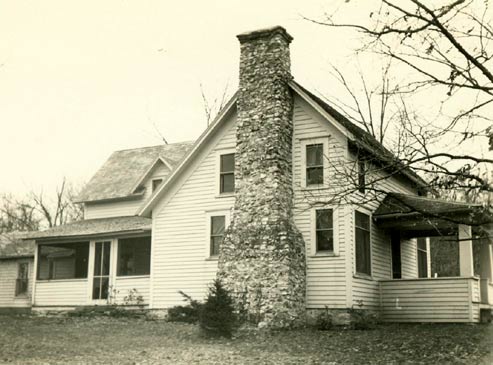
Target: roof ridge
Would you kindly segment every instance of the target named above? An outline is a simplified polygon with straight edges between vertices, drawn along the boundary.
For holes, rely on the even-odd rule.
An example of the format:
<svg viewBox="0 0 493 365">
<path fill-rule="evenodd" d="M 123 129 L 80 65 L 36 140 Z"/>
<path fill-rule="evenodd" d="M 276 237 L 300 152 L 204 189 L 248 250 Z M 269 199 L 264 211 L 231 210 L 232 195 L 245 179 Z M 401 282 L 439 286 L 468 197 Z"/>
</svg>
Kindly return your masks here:
<svg viewBox="0 0 493 365">
<path fill-rule="evenodd" d="M 118 150 L 113 151 L 113 153 L 120 152 L 136 150 L 150 149 L 152 148 L 168 146 L 175 145 L 186 144 L 190 144 L 195 142 L 191 140 L 187 140 L 187 141 L 176 142 L 165 144 L 160 144 L 156 145 L 139 147 L 129 148 Z"/>
</svg>

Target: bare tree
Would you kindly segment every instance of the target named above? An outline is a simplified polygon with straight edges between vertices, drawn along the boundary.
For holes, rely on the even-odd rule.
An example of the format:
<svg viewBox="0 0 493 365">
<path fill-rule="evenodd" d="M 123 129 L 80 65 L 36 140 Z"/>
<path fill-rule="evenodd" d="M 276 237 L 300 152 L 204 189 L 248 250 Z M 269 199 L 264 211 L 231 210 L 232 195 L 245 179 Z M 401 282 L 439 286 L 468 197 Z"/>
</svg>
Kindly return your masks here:
<svg viewBox="0 0 493 365">
<path fill-rule="evenodd" d="M 327 15 L 321 20 L 309 20 L 333 28 L 350 28 L 362 34 L 362 46 L 357 49 L 357 53 L 370 51 L 404 68 L 408 76 L 388 91 L 390 94 L 399 95 L 403 101 L 400 111 L 402 124 L 400 138 L 405 139 L 398 145 L 405 149 L 400 151 L 402 165 L 411 167 L 430 177 L 432 187 L 493 192 L 493 185 L 479 173 L 486 164 L 490 171 L 493 167 L 493 159 L 467 152 L 467 146 L 482 143 L 491 149 L 493 137 L 492 109 L 493 101 L 492 42 L 493 38 L 492 13 L 488 0 L 482 1 L 465 0 L 426 2 L 415 0 L 376 0 L 366 22 L 359 24 L 345 22 L 337 18 L 338 14 Z M 422 115 L 411 115 L 405 104 L 419 93 L 424 94 L 438 106 L 437 115 L 431 121 Z M 443 140 L 450 141 L 447 147 Z"/>
<path fill-rule="evenodd" d="M 55 193 L 51 195 L 47 195 L 43 191 L 37 192 L 30 192 L 26 197 L 19 199 L 7 194 L 2 195 L 0 199 L 0 232 L 21 231 L 30 231 L 57 226 L 73 221 L 79 220 L 83 218 L 83 209 L 81 205 L 73 203 L 78 190 L 64 178 L 59 186 L 55 189 Z"/>
<path fill-rule="evenodd" d="M 228 100 L 229 90 L 229 86 L 227 83 L 220 95 L 213 98 L 214 99 L 210 99 L 206 96 L 202 82 L 200 85 L 200 89 L 203 102 L 203 105 L 207 123 L 207 127 L 210 124 L 224 107 Z"/>
</svg>

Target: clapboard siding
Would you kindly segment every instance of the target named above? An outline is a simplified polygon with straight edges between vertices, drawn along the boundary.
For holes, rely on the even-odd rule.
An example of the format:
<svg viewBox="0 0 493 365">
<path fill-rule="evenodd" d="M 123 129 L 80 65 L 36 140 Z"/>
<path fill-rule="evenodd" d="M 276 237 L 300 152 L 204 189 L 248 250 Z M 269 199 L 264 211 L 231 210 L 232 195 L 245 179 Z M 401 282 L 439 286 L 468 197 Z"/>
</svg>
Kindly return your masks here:
<svg viewBox="0 0 493 365">
<path fill-rule="evenodd" d="M 33 259 L 9 259 L 7 260 L 0 260 L 0 308 L 12 308 L 29 307 L 31 304 L 32 282 L 33 270 Z M 18 274 L 18 264 L 22 262 L 29 262 L 29 277 L 27 295 L 15 296 L 16 282 Z"/>
<path fill-rule="evenodd" d="M 36 284 L 34 306 L 75 306 L 88 304 L 88 279 L 75 279 L 73 280 L 45 281 L 37 281 Z"/>
<path fill-rule="evenodd" d="M 138 210 L 144 202 L 144 198 L 139 199 L 124 201 L 115 202 L 91 203 L 86 203 L 84 206 L 84 219 L 91 219 L 112 217 L 127 216 L 131 216 L 136 215 Z"/>
<path fill-rule="evenodd" d="M 142 296 L 143 300 L 142 304 L 149 304 L 149 298 L 150 280 L 148 276 L 144 277 L 139 277 L 116 277 L 114 281 L 115 297 L 115 302 L 118 304 L 138 304 L 134 301 L 129 301 L 124 298 L 129 295 L 131 291 L 135 289 L 136 291 L 134 295 L 138 296 Z"/>
<path fill-rule="evenodd" d="M 435 278 L 431 279 L 393 280 L 380 282 L 381 300 L 381 313 L 383 321 L 404 322 L 479 322 L 479 305 L 473 302 L 479 298 L 479 294 L 473 294 L 479 291 L 479 283 L 477 278 Z"/>
<path fill-rule="evenodd" d="M 295 206 L 294 217 L 296 226 L 301 232 L 304 238 L 306 248 L 307 276 L 306 304 L 308 308 L 322 308 L 326 306 L 333 308 L 343 308 L 347 306 L 346 259 L 347 252 L 346 247 L 345 221 L 348 212 L 345 206 L 328 205 L 324 208 L 332 208 L 334 221 L 334 240 L 339 248 L 338 256 L 317 256 L 315 252 L 315 242 L 312 242 L 312 209 L 316 202 L 327 201 L 341 184 L 341 174 L 338 173 L 340 165 L 344 161 L 346 140 L 341 133 L 328 123 L 305 102 L 295 96 L 293 146 L 293 181 L 295 197 Z M 302 182 L 303 167 L 302 154 L 302 141 L 310 143 L 311 139 L 324 138 L 324 143 L 328 143 L 328 156 L 324 156 L 324 172 L 326 187 L 319 189 L 304 189 Z"/>
<path fill-rule="evenodd" d="M 234 205 L 234 196 L 218 197 L 216 174 L 218 157 L 222 150 L 235 149 L 235 118 L 233 115 L 225 124 L 220 135 L 212 136 L 212 140 L 206 145 L 196 161 L 190 164 L 182 176 L 182 180 L 176 182 L 164 209 L 158 206 L 153 213 L 152 273 L 151 304 L 152 308 L 165 308 L 183 303 L 183 297 L 178 293 L 179 289 L 195 298 L 200 300 L 204 298 L 208 286 L 215 276 L 217 268 L 217 261 L 208 259 L 207 254 L 208 246 L 206 214 L 212 211 L 229 211 Z"/>
</svg>

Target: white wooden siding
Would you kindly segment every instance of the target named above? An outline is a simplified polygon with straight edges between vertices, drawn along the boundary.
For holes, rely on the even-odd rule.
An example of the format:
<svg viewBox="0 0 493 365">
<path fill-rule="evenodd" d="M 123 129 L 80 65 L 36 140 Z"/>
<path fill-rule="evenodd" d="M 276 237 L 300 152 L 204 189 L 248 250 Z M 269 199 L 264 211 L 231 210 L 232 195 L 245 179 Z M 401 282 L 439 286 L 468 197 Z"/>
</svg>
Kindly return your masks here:
<svg viewBox="0 0 493 365">
<path fill-rule="evenodd" d="M 88 279 L 74 279 L 72 280 L 59 280 L 37 281 L 36 284 L 35 296 L 33 306 L 73 306 L 88 305 Z"/>
<path fill-rule="evenodd" d="M 128 296 L 131 290 L 136 289 L 137 291 L 136 295 L 142 295 L 143 299 L 144 300 L 142 304 L 149 304 L 149 298 L 150 280 L 148 276 L 143 276 L 125 277 L 116 277 L 114 281 L 114 288 L 116 291 L 116 296 L 115 300 L 117 304 L 137 304 L 135 303 L 125 303 L 125 297 Z"/>
<path fill-rule="evenodd" d="M 338 247 L 338 252 L 337 256 L 318 255 L 314 254 L 315 242 L 311 242 L 312 236 L 311 208 L 318 202 L 327 201 L 331 194 L 341 183 L 342 176 L 338 174 L 337 169 L 345 154 L 345 138 L 336 128 L 328 124 L 311 106 L 296 96 L 293 119 L 294 123 L 293 144 L 293 181 L 295 197 L 294 221 L 304 238 L 306 248 L 307 278 L 306 301 L 307 308 L 322 308 L 326 306 L 333 308 L 343 308 L 347 306 L 346 262 L 347 248 L 347 239 L 345 231 L 345 223 L 348 213 L 347 207 L 328 205 L 323 208 L 333 208 L 334 225 L 334 240 Z M 318 144 L 322 138 L 326 146 L 324 156 L 324 187 L 313 189 L 305 188 L 303 183 L 304 169 L 302 145 L 316 140 Z"/>
<path fill-rule="evenodd" d="M 84 218 L 87 219 L 105 218 L 109 217 L 130 216 L 136 215 L 136 213 L 141 206 L 144 202 L 144 198 L 132 200 L 115 202 L 89 203 L 84 204 Z"/>
<path fill-rule="evenodd" d="M 180 179 L 171 188 L 168 200 L 161 202 L 153 212 L 152 252 L 151 277 L 152 277 L 151 304 L 152 308 L 165 308 L 183 303 L 183 297 L 177 292 L 181 290 L 194 298 L 202 300 L 206 293 L 207 287 L 215 276 L 217 268 L 217 260 L 209 260 L 206 256 L 207 236 L 206 214 L 212 211 L 222 211 L 232 209 L 234 202 L 234 196 L 218 197 L 216 169 L 219 151 L 235 148 L 235 117 L 231 117 L 225 124 L 223 129 L 206 145 L 197 160 L 191 163 Z M 165 209 L 161 206 L 166 203 Z"/>
<path fill-rule="evenodd" d="M 10 259 L 6 260 L 0 260 L 0 308 L 5 307 L 9 308 L 30 307 L 31 303 L 32 284 L 33 272 L 33 259 Z M 28 288 L 27 295 L 15 296 L 16 282 L 18 275 L 18 264 L 21 262 L 28 262 L 29 264 Z"/>
<path fill-rule="evenodd" d="M 437 278 L 433 279 L 420 279 L 383 281 L 380 283 L 381 289 L 382 317 L 383 321 L 402 322 L 479 322 L 479 293 L 479 282 L 477 278 Z"/>
</svg>

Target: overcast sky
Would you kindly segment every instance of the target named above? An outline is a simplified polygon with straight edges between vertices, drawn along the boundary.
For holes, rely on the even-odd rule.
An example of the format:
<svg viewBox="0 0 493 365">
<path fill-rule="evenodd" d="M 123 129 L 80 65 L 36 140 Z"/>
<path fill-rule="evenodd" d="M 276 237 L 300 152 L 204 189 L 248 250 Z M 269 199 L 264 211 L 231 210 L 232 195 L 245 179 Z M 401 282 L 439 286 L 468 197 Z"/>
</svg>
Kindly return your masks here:
<svg viewBox="0 0 493 365">
<path fill-rule="evenodd" d="M 231 94 L 236 89 L 238 75 L 239 45 L 235 36 L 242 32 L 272 25 L 283 25 L 294 38 L 291 48 L 292 70 L 296 79 L 309 87 L 319 90 L 330 90 L 332 80 L 329 76 L 330 64 L 342 66 L 351 60 L 356 40 L 355 35 L 340 30 L 332 31 L 303 20 L 301 15 L 316 17 L 334 8 L 330 1 L 269 0 L 179 1 L 86 1 L 48 1 L 0 0 L 0 191 L 21 194 L 33 189 L 53 189 L 64 176 L 75 182 L 87 182 L 112 151 L 162 143 L 157 129 L 171 142 L 194 140 L 206 127 L 200 84 L 211 99 L 220 94 L 228 83 Z M 362 3 L 345 5 L 345 11 L 353 17 L 369 16 Z"/>
</svg>

